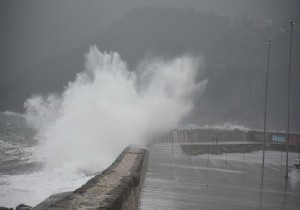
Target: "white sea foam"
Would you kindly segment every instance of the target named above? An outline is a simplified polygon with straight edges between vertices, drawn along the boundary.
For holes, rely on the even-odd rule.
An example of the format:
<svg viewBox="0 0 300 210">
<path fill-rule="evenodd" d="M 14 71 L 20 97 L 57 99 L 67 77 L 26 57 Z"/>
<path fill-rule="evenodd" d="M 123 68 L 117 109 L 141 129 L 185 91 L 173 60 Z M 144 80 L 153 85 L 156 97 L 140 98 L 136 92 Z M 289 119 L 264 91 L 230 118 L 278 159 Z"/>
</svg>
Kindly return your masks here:
<svg viewBox="0 0 300 210">
<path fill-rule="evenodd" d="M 180 122 L 193 108 L 193 96 L 202 92 L 206 88 L 207 80 L 199 81 L 198 73 L 202 71 L 203 58 L 186 55 L 169 60 L 159 59 L 153 59 L 141 62 L 138 71 L 129 71 L 125 62 L 121 60 L 118 53 L 102 53 L 93 45 L 86 55 L 85 71 L 77 75 L 76 80 L 68 84 L 61 95 L 35 96 L 27 100 L 25 104 L 27 121 L 39 132 L 36 137 L 39 141 L 39 145 L 36 149 L 35 157 L 44 160 L 46 164 L 44 171 L 27 175 L 13 176 L 2 179 L 9 183 L 4 190 L 8 192 L 7 196 L 6 204 L 18 204 L 24 202 L 33 206 L 51 194 L 69 190 L 73 190 L 85 182 L 92 173 L 99 172 L 108 167 L 125 147 L 131 144 L 143 144 L 152 136 L 177 127 Z"/>
<path fill-rule="evenodd" d="M 34 206 L 41 202 L 52 194 L 59 192 L 66 192 L 71 191 L 75 188 L 79 187 L 89 179 L 92 177 L 90 176 L 84 176 L 84 174 L 74 174 L 72 170 L 68 171 L 66 167 L 65 170 L 55 170 L 51 172 L 47 171 L 34 172 L 30 174 L 16 175 L 2 175 L 0 181 L 0 200 L 1 206 L 11 207 L 15 208 L 19 204 L 23 203 Z"/>
<path fill-rule="evenodd" d="M 166 131 L 177 126 L 181 119 L 189 113 L 193 107 L 192 98 L 194 92 L 205 88 L 206 81 L 196 83 L 198 68 L 201 58 L 184 56 L 170 61 L 164 61 L 160 59 L 146 62 L 142 65 L 139 76 L 134 72 L 128 70 L 125 62 L 121 60 L 117 53 L 101 53 L 94 45 L 86 56 L 86 68 L 85 72 L 78 74 L 76 80 L 68 85 L 61 96 L 35 97 L 28 99 L 25 105 L 27 112 L 26 116 L 29 122 L 40 131 L 37 137 L 40 141 L 40 155 L 45 158 L 50 169 L 63 167 L 67 164 L 75 165 L 77 169 L 93 173 L 107 167 L 121 151 L 125 147 L 131 144 L 143 144 L 153 134 Z"/>
<path fill-rule="evenodd" d="M 24 116 L 20 113 L 9 111 L 3 111 L 5 112 L 0 112 L 0 114 L 3 114 L 9 116 L 17 116 L 22 117 Z"/>
</svg>

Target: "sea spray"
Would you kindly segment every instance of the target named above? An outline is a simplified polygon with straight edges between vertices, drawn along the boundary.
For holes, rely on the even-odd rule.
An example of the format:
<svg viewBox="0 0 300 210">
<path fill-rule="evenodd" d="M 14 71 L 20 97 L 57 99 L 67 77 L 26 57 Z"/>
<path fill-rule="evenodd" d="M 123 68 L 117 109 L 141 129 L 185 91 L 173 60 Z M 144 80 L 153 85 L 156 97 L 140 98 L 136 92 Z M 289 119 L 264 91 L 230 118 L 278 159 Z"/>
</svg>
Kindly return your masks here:
<svg viewBox="0 0 300 210">
<path fill-rule="evenodd" d="M 141 62 L 137 71 L 130 71 L 124 61 L 122 61 L 118 53 L 102 53 L 93 45 L 86 55 L 85 71 L 78 74 L 75 80 L 67 85 L 61 95 L 35 96 L 27 100 L 25 104 L 27 121 L 39 131 L 36 137 L 40 142 L 35 154 L 46 162 L 44 171 L 38 176 L 47 176 L 43 179 L 50 188 L 45 190 L 49 195 L 69 189 L 67 185 L 72 185 L 73 189 L 80 186 L 74 186 L 72 182 L 67 183 L 66 176 L 62 175 L 65 170 L 68 174 L 72 174 L 71 179 L 99 172 L 109 166 L 123 149 L 130 144 L 143 144 L 154 135 L 176 128 L 182 119 L 190 113 L 193 108 L 193 96 L 202 92 L 206 88 L 207 80 L 199 80 L 198 75 L 204 70 L 199 68 L 204 60 L 200 57 L 186 55 L 169 60 L 159 59 L 158 58 Z M 36 184 L 42 186 L 37 189 L 43 190 L 43 183 L 37 180 Z M 57 188 L 51 186 L 52 181 Z M 41 197 L 35 200 L 45 199 Z"/>
<path fill-rule="evenodd" d="M 149 61 L 140 67 L 138 77 L 135 71 L 129 71 L 125 62 L 121 60 L 118 53 L 101 53 L 94 45 L 86 55 L 85 71 L 77 75 L 76 80 L 68 84 L 61 96 L 50 96 L 45 98 L 38 96 L 29 99 L 25 104 L 27 111 L 27 118 L 39 131 L 38 137 L 41 141 L 40 148 L 40 154 L 46 159 L 47 167 L 54 168 L 64 167 L 65 164 L 71 164 L 77 169 L 93 173 L 107 167 L 121 151 L 125 147 L 131 144 L 143 144 L 151 135 L 168 130 L 177 126 L 181 119 L 189 113 L 193 107 L 192 96 L 195 91 L 200 91 L 204 88 L 207 81 L 196 83 L 198 68 L 201 57 L 182 56 L 169 61 L 165 61 L 156 58 L 153 62 Z"/>
</svg>

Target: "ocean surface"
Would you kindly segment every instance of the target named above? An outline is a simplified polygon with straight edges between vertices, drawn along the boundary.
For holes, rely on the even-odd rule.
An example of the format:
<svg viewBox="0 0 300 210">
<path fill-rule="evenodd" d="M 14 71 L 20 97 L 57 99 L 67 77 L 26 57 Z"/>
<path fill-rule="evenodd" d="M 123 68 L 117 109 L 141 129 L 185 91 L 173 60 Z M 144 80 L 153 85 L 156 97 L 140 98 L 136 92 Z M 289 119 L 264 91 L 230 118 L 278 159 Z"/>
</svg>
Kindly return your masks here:
<svg viewBox="0 0 300 210">
<path fill-rule="evenodd" d="M 24 116 L 20 114 L 9 112 L 0 113 L 0 206 L 16 208 L 15 207 L 22 203 L 33 206 L 38 204 L 52 194 L 62 192 L 74 190 L 79 187 L 93 176 L 80 173 L 73 173 L 72 170 L 59 170 L 49 171 L 45 170 L 45 160 L 38 156 L 39 144 L 38 139 L 35 139 L 36 133 L 34 129 L 29 126 Z"/>
</svg>

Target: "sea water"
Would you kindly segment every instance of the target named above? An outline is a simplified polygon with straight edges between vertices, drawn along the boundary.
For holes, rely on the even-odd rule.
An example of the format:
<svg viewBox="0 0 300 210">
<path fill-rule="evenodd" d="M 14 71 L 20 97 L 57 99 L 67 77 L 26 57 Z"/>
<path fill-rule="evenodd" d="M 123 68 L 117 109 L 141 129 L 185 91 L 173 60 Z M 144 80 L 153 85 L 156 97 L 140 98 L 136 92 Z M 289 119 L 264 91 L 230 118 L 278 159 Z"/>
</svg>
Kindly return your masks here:
<svg viewBox="0 0 300 210">
<path fill-rule="evenodd" d="M 15 207 L 22 203 L 29 205 L 35 205 L 45 199 L 52 194 L 73 190 L 79 187 L 89 179 L 92 176 L 78 173 L 70 173 L 66 170 L 61 171 L 57 170 L 53 171 L 44 171 L 44 160 L 34 155 L 38 145 L 38 140 L 35 139 L 36 132 L 32 127 L 28 125 L 24 116 L 20 114 L 9 112 L 0 113 L 0 206 L 11 207 Z"/>
</svg>

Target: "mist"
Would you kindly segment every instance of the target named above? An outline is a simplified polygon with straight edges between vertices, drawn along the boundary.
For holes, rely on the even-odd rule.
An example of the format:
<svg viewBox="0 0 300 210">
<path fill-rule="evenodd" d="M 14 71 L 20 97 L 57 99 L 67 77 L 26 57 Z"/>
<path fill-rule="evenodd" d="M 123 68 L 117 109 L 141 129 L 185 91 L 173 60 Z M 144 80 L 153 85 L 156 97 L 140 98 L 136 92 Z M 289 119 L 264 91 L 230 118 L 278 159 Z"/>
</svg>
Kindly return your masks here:
<svg viewBox="0 0 300 210">
<path fill-rule="evenodd" d="M 133 144 L 144 144 L 153 136 L 177 127 L 182 119 L 190 113 L 193 108 L 193 97 L 197 91 L 203 92 L 207 83 L 207 79 L 196 83 L 197 74 L 205 69 L 199 70 L 200 63 L 205 61 L 200 57 L 192 57 L 186 55 L 169 60 L 158 58 L 141 62 L 138 71 L 129 71 L 126 64 L 116 52 L 106 53 L 100 52 L 96 46 L 91 46 L 86 56 L 85 71 L 78 74 L 75 80 L 67 85 L 61 95 L 35 96 L 27 100 L 25 104 L 27 121 L 39 131 L 36 138 L 40 141 L 38 156 L 43 157 L 46 162 L 47 168 L 52 170 L 57 168 L 74 167 L 74 171 L 82 171 L 89 174 L 105 169 L 126 146 Z"/>
</svg>

